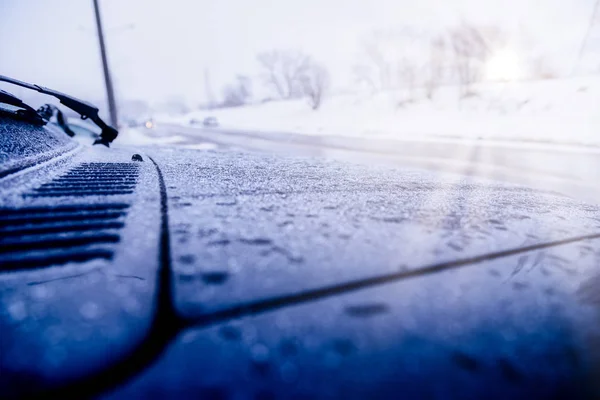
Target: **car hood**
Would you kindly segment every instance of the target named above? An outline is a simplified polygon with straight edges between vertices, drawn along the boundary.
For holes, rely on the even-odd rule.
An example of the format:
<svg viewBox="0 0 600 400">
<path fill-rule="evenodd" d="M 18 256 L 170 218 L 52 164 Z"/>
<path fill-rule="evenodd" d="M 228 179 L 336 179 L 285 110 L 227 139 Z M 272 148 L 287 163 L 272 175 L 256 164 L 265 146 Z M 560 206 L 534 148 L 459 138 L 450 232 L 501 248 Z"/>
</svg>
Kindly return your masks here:
<svg viewBox="0 0 600 400">
<path fill-rule="evenodd" d="M 0 261 L 13 267 L 0 271 L 0 300 L 6 312 L 0 315 L 0 389 L 14 395 L 49 393 L 72 394 L 81 389 L 96 396 L 116 387 L 111 396 L 122 397 L 159 392 L 177 396 L 216 392 L 246 397 L 267 387 L 276 397 L 294 393 L 311 397 L 385 397 L 407 387 L 416 398 L 441 391 L 457 398 L 482 397 L 493 387 L 492 397 L 539 398 L 564 389 L 576 397 L 590 394 L 594 361 L 597 297 L 593 296 L 600 256 L 600 207 L 555 194 L 502 183 L 414 169 L 368 166 L 321 159 L 261 154 L 227 149 L 203 150 L 149 147 L 91 148 L 76 146 L 57 158 L 45 159 L 2 178 Z"/>
</svg>

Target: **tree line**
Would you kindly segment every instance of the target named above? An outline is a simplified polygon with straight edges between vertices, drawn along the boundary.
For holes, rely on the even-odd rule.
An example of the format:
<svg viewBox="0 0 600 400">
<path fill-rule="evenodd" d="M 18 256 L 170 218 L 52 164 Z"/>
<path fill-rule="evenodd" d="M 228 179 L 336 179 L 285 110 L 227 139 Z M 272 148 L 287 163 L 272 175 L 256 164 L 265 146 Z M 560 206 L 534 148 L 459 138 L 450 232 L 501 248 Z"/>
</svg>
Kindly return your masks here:
<svg viewBox="0 0 600 400">
<path fill-rule="evenodd" d="M 373 93 L 384 91 L 402 89 L 405 94 L 403 101 L 409 102 L 415 99 L 417 90 L 422 91 L 427 98 L 432 99 L 441 86 L 449 84 L 457 86 L 460 99 L 474 94 L 474 84 L 483 80 L 486 62 L 493 56 L 494 52 L 509 45 L 509 35 L 498 26 L 478 26 L 464 22 L 455 26 L 432 35 L 409 28 L 374 31 L 363 37 L 360 42 L 356 63 L 352 66 L 353 86 Z M 326 67 L 311 56 L 300 51 L 275 49 L 257 54 L 256 59 L 260 68 L 260 74 L 253 79 L 247 76 L 240 75 L 222 89 L 222 106 L 227 107 L 241 106 L 251 101 L 253 81 L 257 81 L 272 94 L 269 98 L 281 100 L 305 98 L 313 110 L 319 109 L 331 84 L 330 74 Z M 549 78 L 555 76 L 542 57 L 531 50 L 528 54 L 527 64 L 531 78 Z"/>
</svg>

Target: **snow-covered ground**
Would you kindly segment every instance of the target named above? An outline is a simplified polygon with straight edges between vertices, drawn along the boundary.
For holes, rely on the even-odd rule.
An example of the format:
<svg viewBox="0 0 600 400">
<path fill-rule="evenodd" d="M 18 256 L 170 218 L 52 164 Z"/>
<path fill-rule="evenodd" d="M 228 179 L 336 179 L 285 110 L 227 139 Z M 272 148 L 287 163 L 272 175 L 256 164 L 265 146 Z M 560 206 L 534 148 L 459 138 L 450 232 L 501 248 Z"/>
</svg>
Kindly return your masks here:
<svg viewBox="0 0 600 400">
<path fill-rule="evenodd" d="M 178 135 L 171 135 L 165 136 L 157 133 L 144 127 L 139 127 L 137 128 L 129 128 L 123 129 L 120 133 L 115 146 L 136 146 L 140 145 L 147 146 L 163 146 L 176 145 L 180 147 L 191 149 L 205 150 L 217 148 L 216 144 L 200 141 L 196 141 L 190 142 L 189 138 Z"/>
<path fill-rule="evenodd" d="M 557 80 L 479 84 L 474 88 L 475 95 L 459 101 L 456 87 L 441 87 L 432 100 L 425 98 L 422 88 L 416 91 L 415 101 L 406 102 L 407 94 L 399 91 L 373 94 L 346 94 L 327 97 L 319 111 L 312 111 L 305 100 L 276 101 L 233 108 L 216 109 L 209 111 L 195 111 L 183 116 L 156 116 L 158 121 L 188 125 L 192 119 L 200 120 L 210 115 L 217 117 L 223 128 L 250 129 L 256 131 L 280 131 L 300 133 L 311 135 L 337 135 L 368 138 L 426 139 L 435 137 L 548 142 L 600 145 L 600 77 L 588 77 Z"/>
<path fill-rule="evenodd" d="M 127 128 L 122 130 L 116 142 L 119 145 L 163 145 L 176 144 L 185 140 L 186 139 L 178 135 L 170 136 L 162 136 L 151 135 L 152 132 L 142 126 L 137 128 Z"/>
</svg>

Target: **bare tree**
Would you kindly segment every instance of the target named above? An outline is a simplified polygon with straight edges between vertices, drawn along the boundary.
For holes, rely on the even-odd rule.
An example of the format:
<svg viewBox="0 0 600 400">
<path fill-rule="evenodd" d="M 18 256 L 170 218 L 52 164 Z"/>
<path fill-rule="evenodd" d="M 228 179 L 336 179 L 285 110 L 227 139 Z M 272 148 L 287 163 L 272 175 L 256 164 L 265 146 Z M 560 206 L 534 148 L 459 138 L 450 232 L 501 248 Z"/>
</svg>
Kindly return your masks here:
<svg viewBox="0 0 600 400">
<path fill-rule="evenodd" d="M 399 79 L 403 87 L 407 92 L 405 99 L 401 103 L 414 101 L 415 97 L 415 91 L 417 83 L 417 69 L 413 62 L 407 58 L 403 58 L 401 62 L 398 67 L 398 73 Z"/>
<path fill-rule="evenodd" d="M 364 37 L 360 43 L 360 60 L 353 70 L 356 82 L 367 86 L 373 90 L 407 89 L 409 99 L 414 98 L 416 88 L 423 83 L 424 77 L 422 71 L 425 61 L 423 54 L 423 45 L 429 41 L 428 36 L 421 30 L 407 26 L 385 30 L 377 30 Z"/>
<path fill-rule="evenodd" d="M 235 83 L 227 85 L 223 88 L 222 94 L 223 96 L 223 101 L 222 105 L 226 107 L 235 107 L 240 106 L 246 104 L 251 96 L 251 80 L 249 77 L 242 75 L 237 75 Z"/>
<path fill-rule="evenodd" d="M 372 63 L 376 72 L 380 89 L 385 90 L 391 89 L 392 84 L 391 81 L 391 72 L 392 68 L 390 60 L 386 59 L 381 48 L 379 47 L 379 43 L 372 41 L 364 43 L 364 50 L 368 60 Z"/>
<path fill-rule="evenodd" d="M 279 52 L 275 51 L 267 52 L 258 54 L 257 59 L 263 69 L 262 76 L 263 81 L 268 85 L 274 88 L 278 97 L 281 98 L 285 98 L 287 94 L 284 88 L 284 84 L 278 70 L 279 64 Z"/>
<path fill-rule="evenodd" d="M 388 45 L 386 37 L 380 32 L 373 32 L 363 39 L 360 44 L 360 62 L 354 68 L 355 77 L 358 83 L 366 84 L 374 90 L 387 90 L 392 88 L 392 77 L 393 63 L 391 59 L 385 56 L 385 52 L 384 48 Z"/>
<path fill-rule="evenodd" d="M 240 92 L 238 86 L 230 84 L 223 87 L 222 94 L 223 98 L 222 107 L 236 107 L 241 106 L 245 104 L 245 100 L 243 96 Z"/>
<path fill-rule="evenodd" d="M 428 76 L 425 81 L 426 97 L 431 100 L 444 79 L 444 75 L 446 52 L 446 39 L 440 35 L 431 40 L 430 45 L 430 56 L 428 62 Z"/>
<path fill-rule="evenodd" d="M 481 74 L 481 65 L 485 59 L 487 54 L 487 46 L 483 36 L 479 30 L 473 26 L 464 23 L 459 26 L 454 28 L 449 31 L 449 38 L 454 55 L 454 62 L 455 72 L 458 80 L 461 97 L 466 97 L 472 93 L 471 89 L 472 84 L 480 80 Z"/>
<path fill-rule="evenodd" d="M 454 56 L 454 68 L 460 87 L 461 98 L 472 94 L 472 84 L 481 80 L 483 68 L 487 60 L 494 50 L 504 48 L 507 43 L 507 35 L 500 27 L 494 26 L 475 26 L 465 23 L 449 30 L 449 40 Z"/>
<path fill-rule="evenodd" d="M 301 79 L 303 92 L 308 99 L 310 105 L 313 110 L 317 110 L 322 104 L 323 96 L 329 85 L 329 72 L 321 65 L 312 60 L 308 63 L 308 67 Z"/>
<path fill-rule="evenodd" d="M 239 90 L 245 100 L 247 100 L 252 97 L 252 79 L 249 77 L 245 75 L 237 75 L 236 79 Z"/>
<path fill-rule="evenodd" d="M 288 99 L 302 96 L 302 77 L 305 73 L 308 67 L 310 61 L 309 57 L 302 53 L 297 51 L 287 50 L 273 50 L 258 54 L 257 59 L 263 70 L 262 75 L 263 81 L 273 89 L 278 97 L 282 99 Z"/>
</svg>

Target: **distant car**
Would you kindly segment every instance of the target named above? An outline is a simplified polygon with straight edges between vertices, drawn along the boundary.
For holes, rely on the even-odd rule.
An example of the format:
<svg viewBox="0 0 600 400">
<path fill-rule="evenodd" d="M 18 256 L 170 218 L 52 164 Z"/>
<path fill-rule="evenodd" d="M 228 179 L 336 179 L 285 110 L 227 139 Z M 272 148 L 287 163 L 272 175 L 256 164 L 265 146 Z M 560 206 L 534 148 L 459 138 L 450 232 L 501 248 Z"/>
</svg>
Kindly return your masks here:
<svg viewBox="0 0 600 400">
<path fill-rule="evenodd" d="M 220 126 L 216 117 L 211 116 L 206 118 L 203 121 L 203 126 L 206 127 L 215 127 Z"/>
<path fill-rule="evenodd" d="M 130 128 L 134 128 L 142 125 L 143 123 L 137 120 L 129 118 L 123 121 L 122 126 L 128 127 Z"/>
<path fill-rule="evenodd" d="M 154 118 L 147 116 L 143 117 L 131 118 L 132 117 L 124 118 L 120 123 L 120 127 L 126 127 L 131 128 L 144 127 L 150 129 L 155 126 Z"/>
<path fill-rule="evenodd" d="M 201 125 L 205 127 L 215 127 L 219 126 L 219 124 L 217 118 L 213 116 L 210 116 L 203 119 L 193 118 L 189 121 L 190 125 Z"/>
</svg>

